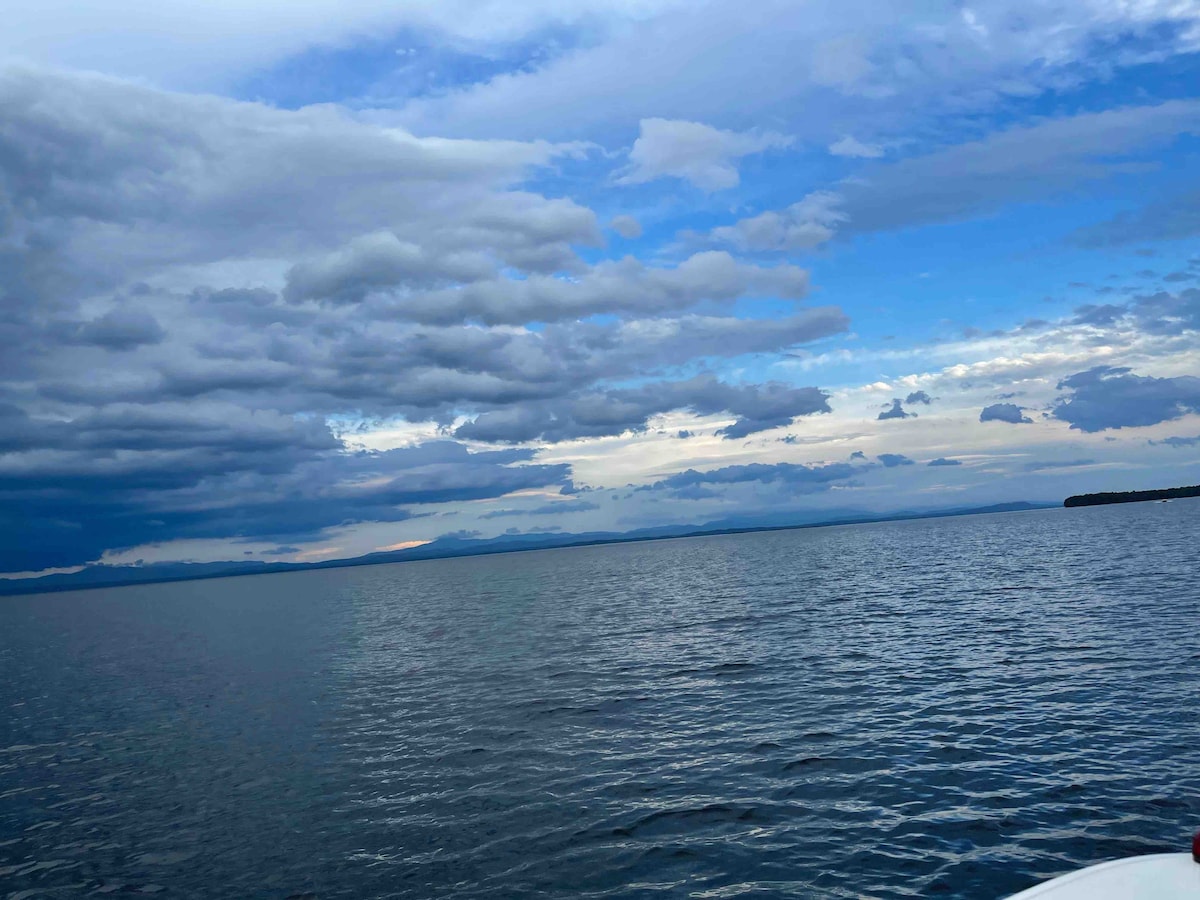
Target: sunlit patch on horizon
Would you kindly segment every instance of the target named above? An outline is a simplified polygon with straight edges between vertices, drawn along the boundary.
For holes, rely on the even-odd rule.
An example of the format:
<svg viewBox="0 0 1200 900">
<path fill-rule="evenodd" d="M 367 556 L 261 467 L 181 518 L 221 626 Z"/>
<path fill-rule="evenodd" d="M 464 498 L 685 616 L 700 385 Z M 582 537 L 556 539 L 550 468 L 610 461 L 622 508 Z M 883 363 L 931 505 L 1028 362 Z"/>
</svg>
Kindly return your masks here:
<svg viewBox="0 0 1200 900">
<path fill-rule="evenodd" d="M 387 545 L 374 548 L 376 551 L 383 552 L 404 550 L 426 545 L 432 542 L 431 540 L 410 540 L 406 541 L 402 541 Z"/>
<path fill-rule="evenodd" d="M 297 553 L 294 557 L 294 561 L 310 562 L 322 561 L 335 558 L 340 554 L 344 553 L 344 548 L 337 546 L 327 546 Z"/>
</svg>

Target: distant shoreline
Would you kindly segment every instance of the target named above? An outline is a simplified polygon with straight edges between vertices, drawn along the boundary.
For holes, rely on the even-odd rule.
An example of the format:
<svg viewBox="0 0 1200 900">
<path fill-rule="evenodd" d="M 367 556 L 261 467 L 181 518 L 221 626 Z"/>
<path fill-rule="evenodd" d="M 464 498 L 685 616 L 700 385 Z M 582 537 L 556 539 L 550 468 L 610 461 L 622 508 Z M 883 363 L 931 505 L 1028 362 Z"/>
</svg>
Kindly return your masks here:
<svg viewBox="0 0 1200 900">
<path fill-rule="evenodd" d="M 1075 495 L 1067 498 L 1063 505 L 1068 508 L 1134 502 L 1157 501 L 1196 497 L 1200 497 L 1200 485 L 1154 490 L 1122 492 L 1111 492 Z"/>
<path fill-rule="evenodd" d="M 267 574 L 495 555 L 499 554 L 700 537 L 704 537 L 881 523 L 996 513 L 1040 510 L 1058 508 L 1055 504 L 1014 502 L 981 507 L 905 512 L 881 516 L 848 517 L 815 522 L 774 525 L 714 527 L 714 523 L 698 526 L 673 526 L 622 533 L 544 534 L 465 541 L 452 546 L 437 546 L 441 541 L 408 550 L 372 553 L 361 556 L 311 563 L 218 562 L 208 563 L 165 563 L 146 566 L 91 566 L 77 573 L 51 575 L 21 580 L 0 578 L 0 597 L 61 592 Z"/>
</svg>

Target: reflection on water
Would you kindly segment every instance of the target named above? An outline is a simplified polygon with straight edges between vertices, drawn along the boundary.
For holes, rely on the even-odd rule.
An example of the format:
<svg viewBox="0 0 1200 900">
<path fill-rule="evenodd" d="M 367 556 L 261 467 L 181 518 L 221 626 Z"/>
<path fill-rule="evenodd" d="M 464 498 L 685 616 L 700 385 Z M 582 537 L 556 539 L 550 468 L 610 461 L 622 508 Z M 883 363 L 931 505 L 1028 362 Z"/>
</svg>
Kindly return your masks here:
<svg viewBox="0 0 1200 900">
<path fill-rule="evenodd" d="M 0 603 L 0 897 L 74 897 L 133 891 L 167 897 L 475 897 L 1000 896 L 1077 865 L 1132 853 L 1181 849 L 1200 818 L 1200 549 L 1200 500 L 670 541 L 6 599 Z"/>
</svg>

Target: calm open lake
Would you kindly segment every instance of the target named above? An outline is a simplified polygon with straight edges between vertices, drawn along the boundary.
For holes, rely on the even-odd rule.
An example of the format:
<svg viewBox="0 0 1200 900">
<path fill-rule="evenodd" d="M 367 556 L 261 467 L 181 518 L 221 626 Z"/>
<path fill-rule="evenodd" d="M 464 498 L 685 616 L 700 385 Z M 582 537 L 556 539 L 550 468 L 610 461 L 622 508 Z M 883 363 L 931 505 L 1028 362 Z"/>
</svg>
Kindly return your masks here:
<svg viewBox="0 0 1200 900">
<path fill-rule="evenodd" d="M 0 897 L 75 897 L 136 892 L 203 898 L 372 897 L 999 897 L 1085 863 L 1141 852 L 1184 850 L 1200 819 L 1200 501 L 1176 501 L 679 540 L 0 599 Z"/>
</svg>

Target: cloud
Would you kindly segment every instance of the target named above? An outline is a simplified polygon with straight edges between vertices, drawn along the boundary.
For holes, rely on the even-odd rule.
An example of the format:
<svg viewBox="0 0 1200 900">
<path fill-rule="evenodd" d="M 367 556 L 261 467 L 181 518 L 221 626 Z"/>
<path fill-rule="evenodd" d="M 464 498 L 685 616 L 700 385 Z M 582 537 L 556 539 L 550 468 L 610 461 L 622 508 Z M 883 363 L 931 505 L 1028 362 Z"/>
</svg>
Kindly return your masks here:
<svg viewBox="0 0 1200 900">
<path fill-rule="evenodd" d="M 1118 108 L 1020 124 L 978 139 L 898 161 L 868 166 L 851 179 L 809 195 L 779 212 L 766 212 L 711 231 L 712 240 L 750 249 L 777 251 L 811 249 L 835 237 L 901 229 L 980 216 L 1015 202 L 1043 201 L 1079 184 L 1110 178 L 1129 170 L 1131 161 L 1184 135 L 1200 134 L 1200 100 L 1174 100 L 1155 105 Z"/>
<path fill-rule="evenodd" d="M 1075 468 L 1094 464 L 1096 460 L 1088 458 L 1086 459 L 1064 460 L 1034 461 L 1024 464 L 1024 470 L 1028 472 Z"/>
<path fill-rule="evenodd" d="M 63 323 L 56 328 L 64 342 L 99 347 L 115 352 L 130 351 L 140 346 L 158 344 L 164 339 L 166 333 L 154 316 L 142 309 L 123 307 L 118 307 L 94 319 L 76 323 Z"/>
<path fill-rule="evenodd" d="M 1163 291 L 1137 297 L 1127 309 L 1139 328 L 1154 334 L 1178 335 L 1188 331 L 1200 331 L 1200 289 L 1189 288 L 1176 293 Z"/>
<path fill-rule="evenodd" d="M 1117 247 L 1144 241 L 1182 240 L 1200 234 L 1200 188 L 1173 192 L 1170 196 L 1157 199 L 1134 211 L 1125 211 L 1106 221 L 1082 227 L 1071 236 L 1072 242 L 1087 248 Z"/>
<path fill-rule="evenodd" d="M 626 125 L 632 112 L 741 128 L 787 114 L 797 139 L 826 145 L 849 132 L 868 139 L 877 132 L 912 134 L 940 114 L 969 115 L 1023 97 L 1146 62 L 1137 49 L 1152 44 L 1156 60 L 1194 51 L 1196 11 L 1186 4 L 1159 2 L 1117 5 L 1097 2 L 1039 7 L 1006 2 L 976 9 L 974 23 L 968 23 L 959 7 L 890 5 L 855 2 L 771 2 L 746 15 L 746 5 L 728 0 L 705 3 L 702 14 L 685 3 L 650 8 L 636 24 L 597 33 L 542 64 L 523 66 L 468 86 L 410 100 L 402 118 L 413 130 L 457 133 L 597 135 Z"/>
<path fill-rule="evenodd" d="M 1071 428 L 1091 433 L 1112 429 L 1147 426 L 1179 418 L 1190 412 L 1200 412 L 1200 378 L 1193 376 L 1163 378 L 1133 375 L 1129 368 L 1101 366 L 1066 377 L 1058 385 L 1059 389 L 1070 392 L 1059 400 L 1051 412 L 1052 417 L 1069 423 Z"/>
<path fill-rule="evenodd" d="M 830 145 L 828 149 L 830 153 L 835 156 L 858 158 L 877 158 L 884 156 L 884 149 L 878 145 L 863 143 L 848 135 Z"/>
<path fill-rule="evenodd" d="M 1085 304 L 1075 309 L 1073 323 L 1101 327 L 1109 327 L 1128 314 L 1128 308 L 1124 306 L 1111 304 Z"/>
<path fill-rule="evenodd" d="M 811 250 L 831 240 L 835 235 L 839 226 L 849 218 L 842 208 L 844 201 L 841 195 L 828 191 L 819 191 L 810 194 L 781 211 L 767 211 L 752 217 L 742 219 L 730 226 L 721 226 L 711 232 L 712 239 L 745 250 L 782 252 Z"/>
<path fill-rule="evenodd" d="M 663 491 L 683 499 L 697 499 L 714 496 L 714 492 L 694 493 L 694 489 L 709 485 L 722 486 L 752 483 L 775 486 L 791 493 L 805 494 L 827 490 L 832 483 L 851 479 L 862 471 L 862 467 L 845 463 L 811 466 L 783 462 L 772 464 L 756 463 L 726 466 L 707 471 L 689 469 L 653 483 L 640 490 Z"/>
<path fill-rule="evenodd" d="M 495 274 L 495 265 L 483 253 L 439 253 L 426 246 L 402 240 L 390 232 L 378 232 L 353 239 L 343 248 L 315 259 L 296 264 L 288 271 L 284 297 L 289 300 L 325 299 L 335 302 L 361 302 L 373 289 L 419 288 L 483 280 Z"/>
<path fill-rule="evenodd" d="M 723 383 L 711 376 L 698 376 L 685 381 L 649 383 L 641 387 L 591 392 L 564 399 L 503 408 L 486 412 L 454 431 L 459 438 L 497 442 L 561 441 L 589 437 L 611 436 L 644 429 L 650 416 L 684 408 L 700 415 L 730 414 L 737 420 L 719 431 L 728 439 L 744 437 L 753 433 L 789 424 L 797 417 L 829 412 L 828 395 L 815 387 L 795 388 L 779 383 L 739 386 Z"/>
<path fill-rule="evenodd" d="M 476 539 L 483 535 L 482 531 L 471 529 L 460 529 L 453 531 L 437 535 L 435 540 L 444 541 L 467 541 Z"/>
<path fill-rule="evenodd" d="M 734 385 L 707 374 L 707 361 L 781 350 L 847 330 L 848 318 L 835 307 L 802 308 L 808 274 L 794 265 L 755 265 L 722 251 L 704 251 L 674 262 L 652 265 L 633 258 L 595 261 L 604 242 L 595 212 L 569 199 L 540 196 L 525 183 L 535 172 L 591 152 L 580 144 L 423 138 L 327 107 L 286 110 L 210 97 L 177 95 L 97 76 L 9 68 L 0 71 L 0 100 L 7 113 L 0 135 L 0 277 L 0 497 L 0 572 L 84 564 L 106 552 L 184 540 L 261 540 L 296 546 L 348 524 L 404 521 L 425 515 L 424 507 L 569 484 L 570 466 L 538 463 L 530 449 L 481 450 L 427 438 L 439 429 L 483 441 L 562 440 L 642 429 L 650 416 L 677 408 L 731 420 L 723 435 L 731 440 L 829 409 L 825 390 L 775 383 Z M 425 442 L 377 455 L 353 451 L 361 431 L 414 426 Z M 736 304 L 770 299 L 771 317 L 750 317 Z"/>
<path fill-rule="evenodd" d="M 618 235 L 628 240 L 635 239 L 641 237 L 643 233 L 643 229 L 639 221 L 631 215 L 620 215 L 615 217 L 609 222 L 609 227 L 613 229 Z"/>
<path fill-rule="evenodd" d="M 903 419 L 915 416 L 915 414 L 906 412 L 902 406 L 902 401 L 899 399 L 893 399 L 891 407 L 879 413 L 876 419 L 881 420 Z"/>
<path fill-rule="evenodd" d="M 1089 325 L 1098 328 L 1112 328 L 1119 325 L 1131 325 L 1144 332 L 1160 335 L 1179 335 L 1185 332 L 1200 330 L 1200 289 L 1188 288 L 1176 293 L 1161 291 L 1139 295 L 1128 304 L 1086 304 L 1074 309 L 1073 324 Z"/>
<path fill-rule="evenodd" d="M 452 441 L 379 453 L 343 454 L 323 426 L 280 419 L 257 424 L 252 417 L 223 423 L 189 421 L 183 409 L 173 422 L 163 418 L 143 422 L 137 435 L 119 434 L 102 423 L 75 423 L 61 434 L 61 448 L 47 453 L 45 438 L 29 451 L 0 455 L 0 494 L 6 498 L 0 517 L 0 571 L 23 571 L 83 564 L 98 559 L 103 553 L 186 539 L 280 540 L 312 541 L 331 528 L 362 522 L 401 522 L 418 515 L 410 506 L 500 497 L 517 490 L 567 484 L 568 466 L 529 464 L 534 453 L 524 450 L 473 452 Z"/>
<path fill-rule="evenodd" d="M 427 256 L 436 262 L 449 252 L 487 251 L 504 265 L 527 268 L 528 256 L 550 249 L 562 257 L 572 242 L 600 242 L 594 214 L 567 201 L 553 200 L 510 189 L 534 168 L 583 151 L 579 145 L 427 139 L 362 123 L 329 106 L 290 111 L 208 97 L 174 95 L 105 78 L 9 67 L 0 71 L 0 97 L 8 126 L 0 135 L 0 151 L 9 162 L 3 173 L 8 239 L 0 249 L 6 256 L 1 284 L 33 303 L 52 295 L 57 303 L 146 276 L 166 266 L 199 265 L 232 259 L 293 257 L 390 228 L 397 241 L 428 245 Z M 296 209 L 322 213 L 296 215 Z"/>
<path fill-rule="evenodd" d="M 98 70 L 190 90 L 227 88 L 238 76 L 264 69 L 310 51 L 342 48 L 365 35 L 405 39 L 424 47 L 434 37 L 469 57 L 476 53 L 493 54 L 506 45 L 546 31 L 577 27 L 603 28 L 636 21 L 670 3 L 613 4 L 607 0 L 585 0 L 567 5 L 536 0 L 513 4 L 477 3 L 464 0 L 420 0 L 387 7 L 365 0 L 306 0 L 302 4 L 268 0 L 254 3 L 175 0 L 170 15 L 148 20 L 137 0 L 99 0 L 70 8 L 71 14 L 46 17 L 24 7 L 14 9 L 0 38 L 0 51 L 8 56 L 79 69 Z"/>
<path fill-rule="evenodd" d="M 791 300 L 802 299 L 809 290 L 808 272 L 790 264 L 759 266 L 742 262 L 724 251 L 699 251 L 672 267 L 653 267 L 631 257 L 600 262 L 568 281 L 556 275 L 534 274 L 524 278 L 497 277 L 424 292 L 400 293 L 379 302 L 379 313 L 392 318 L 439 325 L 476 321 L 489 325 L 520 324 L 532 321 L 554 322 L 600 314 L 633 313 L 652 315 L 687 309 L 703 302 L 727 305 L 743 297 L 776 297 Z M 378 288 L 401 288 L 399 283 L 374 285 Z"/>
<path fill-rule="evenodd" d="M 913 465 L 915 461 L 901 454 L 888 453 L 878 454 L 877 459 L 887 468 L 891 468 L 901 466 Z"/>
<path fill-rule="evenodd" d="M 1015 404 L 1009 403 L 997 403 L 985 407 L 980 413 L 979 422 L 986 422 L 993 421 L 1013 424 L 1029 424 L 1033 421 L 1023 414 L 1023 408 Z"/>
<path fill-rule="evenodd" d="M 939 457 L 929 461 L 926 466 L 933 467 L 939 467 L 958 466 L 962 465 L 961 461 L 956 459 L 951 459 L 943 457 Z"/>
<path fill-rule="evenodd" d="M 639 318 L 760 297 L 797 301 L 808 292 L 808 274 L 795 266 L 753 266 L 722 252 L 699 252 L 671 267 L 653 267 L 631 258 L 586 265 L 571 248 L 601 243 L 594 212 L 567 199 L 542 197 L 514 187 L 534 167 L 548 165 L 579 148 L 537 142 L 428 140 L 355 121 L 331 109 L 281 110 L 211 98 L 182 97 L 105 79 L 25 70 L 6 70 L 0 84 L 13 127 L 0 135 L 5 157 L 18 161 L 4 170 L 11 238 L 0 246 L 0 289 L 11 313 L 0 327 L 13 351 L 1 364 L 37 377 L 45 396 L 76 403 L 138 402 L 244 391 L 271 393 L 290 411 L 344 412 L 351 403 L 376 411 L 449 415 L 449 410 L 576 390 L 598 377 L 637 375 L 640 366 L 661 365 L 639 334 L 674 332 L 666 341 L 677 365 L 694 350 L 758 352 L 845 329 L 846 318 L 831 308 L 745 323 L 730 317 Z M 284 275 L 283 290 L 223 286 L 224 268 L 242 265 Z M 96 320 L 77 315 L 78 304 L 111 287 L 122 291 L 150 277 L 156 285 L 106 298 L 111 309 Z M 65 342 L 124 351 L 121 366 L 54 351 Z M 564 323 L 551 334 L 488 330 L 488 326 L 522 326 L 535 321 Z M 602 328 L 583 324 L 578 318 L 615 313 L 627 318 Z M 326 210 L 322 215 L 296 216 L 294 209 Z"/>
<path fill-rule="evenodd" d="M 616 179 L 618 184 L 630 185 L 646 183 L 664 177 L 673 177 L 689 181 L 701 189 L 709 192 L 728 189 L 737 186 L 740 180 L 735 162 L 742 157 L 788 146 L 793 142 L 791 138 L 773 132 L 751 133 L 736 133 L 722 130 L 697 122 L 652 118 L 640 120 L 640 133 L 629 154 L 630 167 Z"/>
<path fill-rule="evenodd" d="M 1039 200 L 1080 183 L 1107 178 L 1122 171 L 1120 160 L 1172 142 L 1178 135 L 1200 133 L 1200 101 L 1182 100 L 1153 105 L 1128 107 L 1040 121 L 993 133 L 984 138 L 894 163 L 863 174 L 861 183 L 844 186 L 850 220 L 855 232 L 880 230 L 951 220 L 979 214 L 1019 200 Z"/>
<path fill-rule="evenodd" d="M 479 519 L 486 520 L 508 517 L 529 515 L 534 516 L 555 516 L 567 513 L 593 511 L 601 507 L 592 501 L 575 500 L 569 501 L 549 503 L 526 509 L 508 509 L 494 510 L 481 515 Z"/>
<path fill-rule="evenodd" d="M 924 390 L 918 390 L 907 395 L 904 402 L 910 405 L 918 403 L 929 405 L 932 403 L 932 399 Z"/>
<path fill-rule="evenodd" d="M 1188 437 L 1176 436 L 1173 436 L 1157 441 L 1152 440 L 1148 442 L 1151 445 L 1159 445 L 1177 448 L 1200 446 L 1200 436 Z"/>
</svg>

